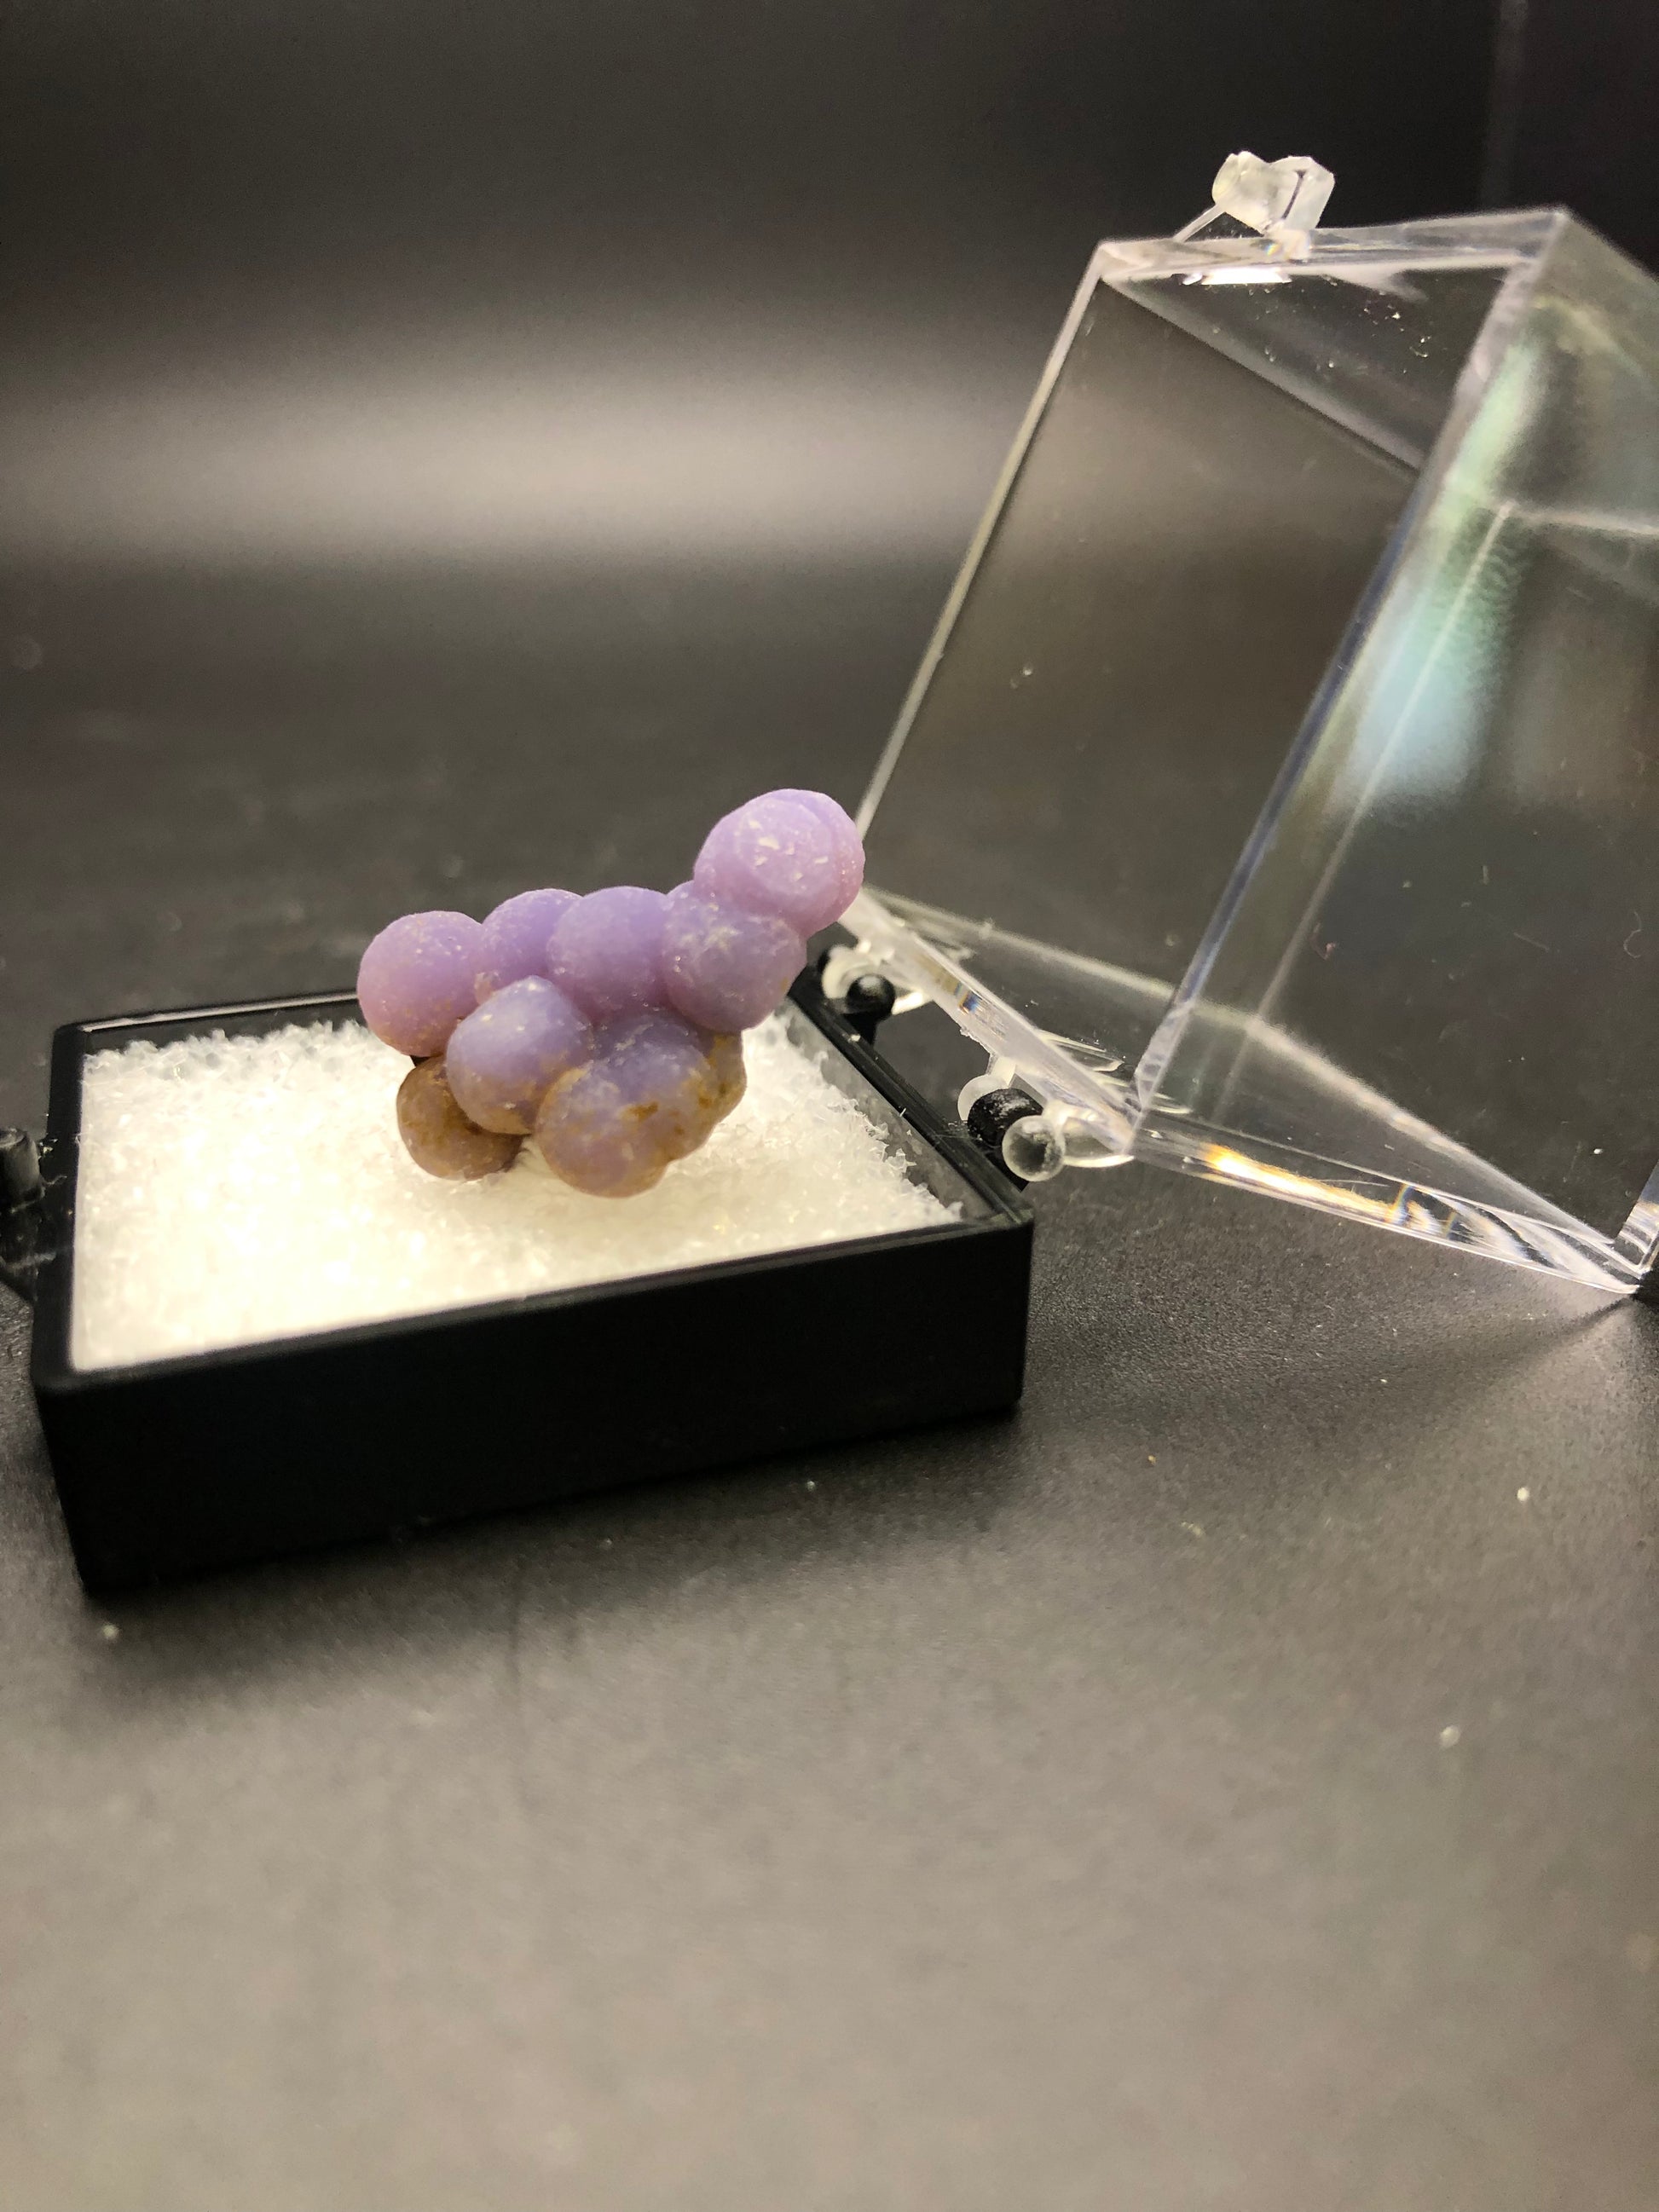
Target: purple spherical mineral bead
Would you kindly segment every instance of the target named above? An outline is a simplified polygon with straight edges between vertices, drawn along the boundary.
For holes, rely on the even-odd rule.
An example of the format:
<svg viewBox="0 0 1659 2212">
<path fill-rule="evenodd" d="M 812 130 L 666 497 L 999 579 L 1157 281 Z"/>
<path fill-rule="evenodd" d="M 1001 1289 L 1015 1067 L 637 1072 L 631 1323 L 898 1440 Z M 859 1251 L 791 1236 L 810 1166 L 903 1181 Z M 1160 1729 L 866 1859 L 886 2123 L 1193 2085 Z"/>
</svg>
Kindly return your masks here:
<svg viewBox="0 0 1659 2212">
<path fill-rule="evenodd" d="M 576 895 L 565 890 L 546 889 L 522 892 L 499 905 L 484 918 L 479 965 L 474 979 L 476 995 L 480 1005 L 492 994 L 523 978 L 545 975 L 547 945 L 553 929 L 564 913 L 577 903 Z"/>
<path fill-rule="evenodd" d="M 690 1019 L 713 1030 L 737 1031 L 754 1025 L 773 1011 L 805 960 L 805 940 L 789 923 L 776 916 L 755 913 L 708 894 L 694 883 L 679 886 L 667 896 L 663 929 L 663 976 L 668 1003 Z"/>
<path fill-rule="evenodd" d="M 463 1112 L 481 1128 L 502 1133 L 529 1134 L 546 1091 L 556 1078 L 586 1059 L 593 1043 L 590 1024 L 563 993 L 543 976 L 525 976 L 496 991 L 456 1027 L 445 1057 L 451 1089 Z"/>
<path fill-rule="evenodd" d="M 630 885 L 601 890 L 578 900 L 556 922 L 547 948 L 546 974 L 592 1022 L 605 1022 L 664 1005 L 661 944 L 665 899 L 662 893 Z"/>
<path fill-rule="evenodd" d="M 723 817 L 710 832 L 698 856 L 693 879 L 705 893 L 755 913 L 778 916 L 805 937 L 836 921 L 845 911 L 863 880 L 863 848 L 850 818 L 825 794 L 781 790 L 764 794 Z"/>
<path fill-rule="evenodd" d="M 649 1012 L 608 1024 L 596 1035 L 592 1060 L 558 1079 L 550 1089 L 535 1124 L 534 1139 L 552 1172 L 578 1189 L 597 1196 L 629 1197 L 653 1188 L 671 1164 L 698 1148 L 744 1094 L 741 1047 L 733 1036 L 714 1036 L 672 1014 Z"/>
<path fill-rule="evenodd" d="M 470 916 L 455 912 L 434 911 L 407 915 L 392 923 L 372 940 L 362 958 L 357 981 L 357 996 L 368 1027 L 383 1041 L 416 1059 L 441 1053 L 455 1025 L 476 1004 L 473 983 L 483 934 L 482 926 Z"/>
<path fill-rule="evenodd" d="M 770 796 L 799 805 L 814 814 L 831 835 L 846 902 L 849 904 L 862 885 L 865 868 L 865 854 L 861 837 L 854 819 L 829 794 L 804 789 L 783 788 Z"/>
</svg>

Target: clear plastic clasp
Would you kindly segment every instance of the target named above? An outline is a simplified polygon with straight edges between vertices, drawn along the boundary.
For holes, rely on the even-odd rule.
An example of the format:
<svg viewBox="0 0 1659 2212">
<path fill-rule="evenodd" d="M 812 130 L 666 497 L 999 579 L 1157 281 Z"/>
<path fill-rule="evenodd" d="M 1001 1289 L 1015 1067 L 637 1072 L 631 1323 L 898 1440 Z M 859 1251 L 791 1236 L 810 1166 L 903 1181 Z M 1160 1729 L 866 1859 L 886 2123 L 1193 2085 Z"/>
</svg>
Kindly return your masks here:
<svg viewBox="0 0 1659 2212">
<path fill-rule="evenodd" d="M 1280 245 L 1291 258 L 1306 258 L 1310 233 L 1317 227 L 1334 185 L 1334 174 L 1310 156 L 1289 156 L 1270 162 L 1244 149 L 1224 159 L 1212 183 L 1212 204 L 1200 216 L 1174 235 L 1181 240 L 1192 237 L 1219 217 L 1227 216 Z"/>
</svg>

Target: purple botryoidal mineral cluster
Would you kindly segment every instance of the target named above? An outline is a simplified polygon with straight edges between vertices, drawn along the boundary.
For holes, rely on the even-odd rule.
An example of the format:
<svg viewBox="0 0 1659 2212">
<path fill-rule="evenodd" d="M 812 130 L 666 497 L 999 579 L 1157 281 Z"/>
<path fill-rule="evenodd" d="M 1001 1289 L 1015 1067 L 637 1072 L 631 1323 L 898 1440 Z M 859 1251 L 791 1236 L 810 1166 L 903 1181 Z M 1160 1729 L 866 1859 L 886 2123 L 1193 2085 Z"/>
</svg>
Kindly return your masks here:
<svg viewBox="0 0 1659 2212">
<path fill-rule="evenodd" d="M 841 918 L 863 882 L 864 854 L 856 827 L 841 807 L 823 793 L 782 789 L 760 796 L 719 821 L 703 844 L 690 880 L 668 893 L 620 885 L 581 896 L 556 888 L 526 891 L 501 904 L 483 921 L 444 910 L 408 915 L 391 924 L 369 944 L 360 966 L 356 995 L 371 1030 L 416 1062 L 398 1094 L 398 1130 L 411 1157 L 431 1175 L 468 1181 L 508 1168 L 528 1138 L 562 1180 L 592 1195 L 625 1197 L 653 1187 L 671 1163 L 696 1151 L 744 1094 L 741 1032 L 773 1011 L 805 959 L 805 937 Z"/>
</svg>

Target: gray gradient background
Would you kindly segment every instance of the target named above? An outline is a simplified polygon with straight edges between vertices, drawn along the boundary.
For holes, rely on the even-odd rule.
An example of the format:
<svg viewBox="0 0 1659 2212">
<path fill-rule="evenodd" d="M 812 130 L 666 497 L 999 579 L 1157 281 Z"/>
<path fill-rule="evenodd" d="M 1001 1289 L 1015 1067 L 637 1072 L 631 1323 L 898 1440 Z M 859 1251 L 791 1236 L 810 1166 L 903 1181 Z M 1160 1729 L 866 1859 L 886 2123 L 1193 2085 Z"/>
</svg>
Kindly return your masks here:
<svg viewBox="0 0 1659 2212">
<path fill-rule="evenodd" d="M 1335 2212 L 1636 2212 L 1659 2189 L 1656 1316 L 1229 1194 L 1133 1172 L 1043 1190 L 1029 1400 L 1020 1415 L 94 1607 L 76 1590 L 27 1390 L 24 1309 L 0 1293 L 0 2205 L 8 2212 L 457 2212 L 472 2207 Z M 1565 194 L 1638 250 L 1654 236 L 1632 145 L 1653 33 L 1613 8 L 1576 44 L 1562 9 L 1465 4 L 819 5 L 58 4 L 3 9 L 7 214 L 0 694 L 0 1119 L 39 1120 L 50 1027 L 76 1015 L 336 983 L 389 911 L 490 902 L 531 880 L 672 879 L 713 810 L 764 782 L 812 781 L 857 795 L 1092 240 L 1182 222 L 1229 147 L 1314 150 L 1337 169 L 1346 222 Z M 943 1084 L 949 1048 L 919 1028 L 902 1049 Z M 819 1387 L 834 1347 L 801 1346 L 802 1388 Z"/>
</svg>

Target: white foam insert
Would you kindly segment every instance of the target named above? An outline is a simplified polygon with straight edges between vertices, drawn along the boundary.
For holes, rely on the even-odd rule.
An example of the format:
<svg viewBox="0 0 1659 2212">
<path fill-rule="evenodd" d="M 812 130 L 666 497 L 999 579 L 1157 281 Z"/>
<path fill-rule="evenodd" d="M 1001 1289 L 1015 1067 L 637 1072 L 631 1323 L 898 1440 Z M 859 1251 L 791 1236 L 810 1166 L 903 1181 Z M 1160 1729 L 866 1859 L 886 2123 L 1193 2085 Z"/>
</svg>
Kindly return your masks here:
<svg viewBox="0 0 1659 2212">
<path fill-rule="evenodd" d="M 937 1224 L 957 1212 L 916 1180 L 873 1121 L 830 1081 L 776 1016 L 747 1036 L 748 1095 L 702 1152 L 672 1167 L 655 1190 L 621 1201 L 587 1197 L 557 1182 L 529 1145 L 508 1174 L 466 1185 L 431 1179 L 409 1160 L 395 1131 L 394 1097 L 410 1064 L 357 1025 L 295 1025 L 263 1036 L 135 1043 L 92 1057 L 85 1068 L 75 1242 L 72 1358 L 77 1368 L 95 1368 Z"/>
</svg>

